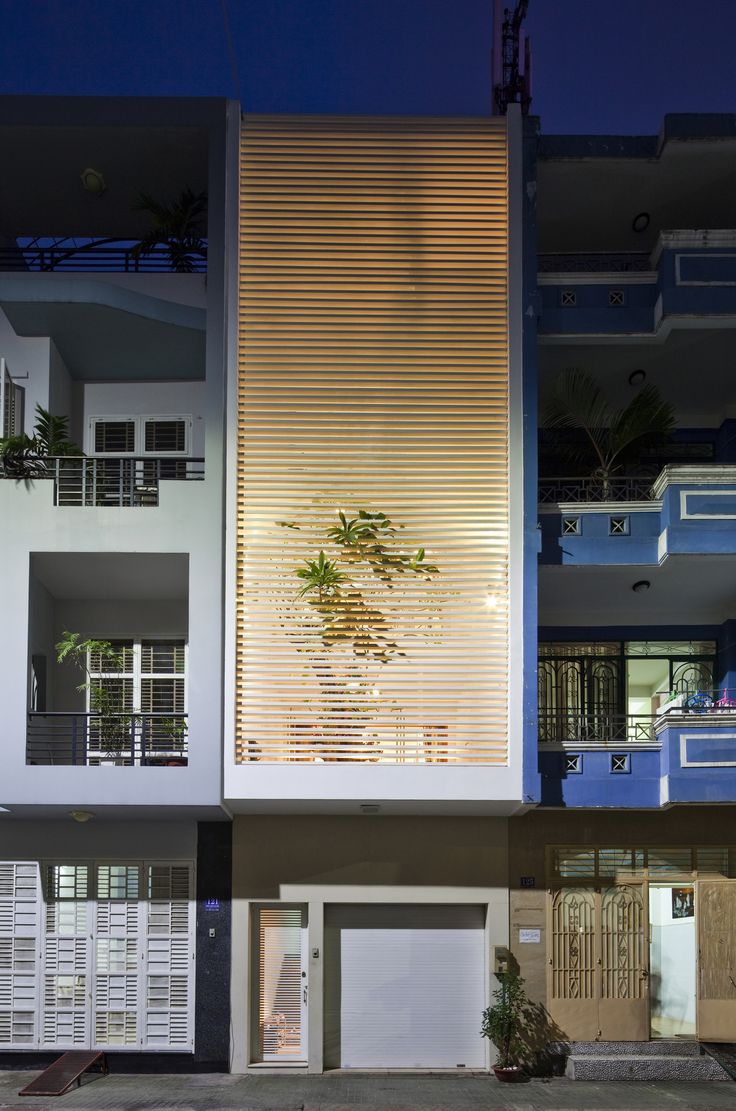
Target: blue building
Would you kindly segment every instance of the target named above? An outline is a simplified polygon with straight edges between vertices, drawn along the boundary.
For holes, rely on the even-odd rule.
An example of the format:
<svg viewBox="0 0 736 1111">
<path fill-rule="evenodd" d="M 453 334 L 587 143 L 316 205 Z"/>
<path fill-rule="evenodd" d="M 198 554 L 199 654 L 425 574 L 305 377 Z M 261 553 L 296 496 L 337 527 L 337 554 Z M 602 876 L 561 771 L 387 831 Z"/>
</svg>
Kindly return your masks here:
<svg viewBox="0 0 736 1111">
<path fill-rule="evenodd" d="M 667 116 L 659 137 L 537 136 L 528 120 L 526 189 L 537 197 L 539 438 L 538 719 L 540 791 L 536 809 L 510 822 L 512 927 L 547 929 L 547 944 L 518 944 L 515 953 L 560 1030 L 570 1039 L 736 1038 L 733 923 L 736 912 L 736 810 L 736 463 L 734 354 L 736 349 L 736 116 L 732 115 Z M 614 412 L 622 412 L 652 385 L 673 410 L 675 427 L 668 438 L 643 435 L 607 474 L 584 430 L 582 389 L 594 386 Z M 574 367 L 577 414 L 566 432 L 544 418 Z M 523 890 L 524 883 L 548 888 L 546 899 Z M 579 447 L 576 466 L 566 461 L 572 443 Z"/>
</svg>

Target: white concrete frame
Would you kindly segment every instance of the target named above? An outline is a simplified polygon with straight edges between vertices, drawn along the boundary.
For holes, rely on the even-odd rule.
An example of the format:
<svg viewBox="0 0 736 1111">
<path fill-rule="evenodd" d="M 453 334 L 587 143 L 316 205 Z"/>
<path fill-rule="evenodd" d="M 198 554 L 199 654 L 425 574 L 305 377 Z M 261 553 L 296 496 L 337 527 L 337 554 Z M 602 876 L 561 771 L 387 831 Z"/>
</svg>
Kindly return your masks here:
<svg viewBox="0 0 736 1111">
<path fill-rule="evenodd" d="M 485 907 L 485 1005 L 490 1004 L 492 965 L 491 958 L 492 946 L 509 946 L 509 893 L 506 887 L 459 887 L 380 885 L 317 885 L 285 884 L 280 887 L 281 899 L 234 899 L 232 909 L 231 1018 L 231 1072 L 236 1073 L 270 1070 L 296 1069 L 310 1073 L 323 1073 L 324 1063 L 323 1002 L 324 996 L 324 926 L 325 906 L 332 904 L 396 904 L 477 905 Z M 307 930 L 309 1006 L 307 1028 L 307 1064 L 262 1065 L 251 1061 L 253 999 L 251 919 L 253 907 L 274 906 L 282 903 L 307 905 Z M 486 1048 L 486 1068 L 491 1066 L 490 1042 Z M 312 956 L 316 949 L 320 956 Z"/>
</svg>

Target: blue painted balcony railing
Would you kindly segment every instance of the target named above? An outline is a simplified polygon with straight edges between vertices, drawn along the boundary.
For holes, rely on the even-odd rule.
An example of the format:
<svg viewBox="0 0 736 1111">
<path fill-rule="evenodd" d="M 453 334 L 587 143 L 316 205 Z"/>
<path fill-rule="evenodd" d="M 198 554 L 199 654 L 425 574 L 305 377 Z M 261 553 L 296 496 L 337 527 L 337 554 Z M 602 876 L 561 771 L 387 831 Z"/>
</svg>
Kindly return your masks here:
<svg viewBox="0 0 736 1111">
<path fill-rule="evenodd" d="M 99 766 L 186 766 L 188 759 L 188 730 L 186 714 L 138 713 L 101 715 L 92 713 L 30 712 L 28 716 L 26 759 L 27 765 Z"/>
<path fill-rule="evenodd" d="M 159 505 L 159 490 L 161 481 L 200 481 L 204 479 L 204 458 L 150 457 L 110 457 L 64 456 L 38 458 L 30 464 L 29 481 L 52 480 L 54 484 L 54 505 L 66 507 L 82 506 L 109 507 L 154 507 Z M 3 470 L 0 463 L 0 478 L 23 481 L 23 476 L 12 466 Z"/>
<path fill-rule="evenodd" d="M 597 479 L 544 478 L 539 487 L 541 547 L 541 563 L 548 565 L 627 565 L 660 564 L 671 555 L 736 555 L 736 464 L 704 464 L 666 465 L 655 479 L 640 477 L 614 478 L 605 483 Z"/>
<path fill-rule="evenodd" d="M 733 316 L 736 312 L 736 230 L 678 230 L 662 232 L 648 260 L 639 253 L 596 253 L 541 255 L 539 261 L 539 285 L 542 310 L 538 332 L 543 336 L 652 334 L 665 332 L 679 317 Z"/>
<path fill-rule="evenodd" d="M 658 807 L 676 802 L 736 802 L 736 689 L 719 689 L 672 693 L 656 715 L 578 714 L 541 714 L 539 730 L 543 804 L 579 807 Z"/>
</svg>

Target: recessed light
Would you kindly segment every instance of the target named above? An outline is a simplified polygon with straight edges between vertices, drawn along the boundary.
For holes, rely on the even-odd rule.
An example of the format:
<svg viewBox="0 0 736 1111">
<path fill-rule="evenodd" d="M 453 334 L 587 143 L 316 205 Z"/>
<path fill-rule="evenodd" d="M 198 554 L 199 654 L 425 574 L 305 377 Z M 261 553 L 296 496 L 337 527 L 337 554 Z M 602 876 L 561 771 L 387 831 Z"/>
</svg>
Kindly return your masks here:
<svg viewBox="0 0 736 1111">
<path fill-rule="evenodd" d="M 646 372 L 642 369 L 636 369 L 629 374 L 628 381 L 631 386 L 637 386 L 642 384 L 646 378 Z"/>
<path fill-rule="evenodd" d="M 648 228 L 651 218 L 649 212 L 643 211 L 633 217 L 631 228 L 636 233 L 642 233 Z"/>
<path fill-rule="evenodd" d="M 360 805 L 360 809 L 361 813 L 366 814 L 375 814 L 379 813 L 381 808 L 379 804 L 371 803 L 364 803 Z"/>
<path fill-rule="evenodd" d="M 649 590 L 651 585 L 650 581 L 646 580 L 639 580 L 632 585 L 632 590 L 637 593 L 645 592 Z"/>
<path fill-rule="evenodd" d="M 95 813 L 90 811 L 82 810 L 74 810 L 68 813 L 77 823 L 85 823 L 95 817 Z"/>
<path fill-rule="evenodd" d="M 107 186 L 103 174 L 99 171 L 91 167 L 87 167 L 80 175 L 80 179 L 85 190 L 99 197 L 105 193 Z"/>
</svg>

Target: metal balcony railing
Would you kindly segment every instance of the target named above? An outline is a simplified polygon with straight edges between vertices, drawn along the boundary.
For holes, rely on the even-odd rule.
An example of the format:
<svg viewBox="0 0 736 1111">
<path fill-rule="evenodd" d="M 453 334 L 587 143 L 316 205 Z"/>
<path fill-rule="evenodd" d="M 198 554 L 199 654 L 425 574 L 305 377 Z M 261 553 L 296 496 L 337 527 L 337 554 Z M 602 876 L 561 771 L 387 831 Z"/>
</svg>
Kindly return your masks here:
<svg viewBox="0 0 736 1111">
<path fill-rule="evenodd" d="M 575 252 L 573 253 L 547 253 L 538 255 L 538 273 L 581 273 L 604 272 L 611 273 L 646 272 L 652 269 L 649 252 Z"/>
<path fill-rule="evenodd" d="M 139 457 L 115 457 L 95 458 L 83 456 L 38 457 L 30 463 L 27 478 L 31 481 L 50 479 L 54 481 L 54 506 L 136 507 L 155 506 L 159 505 L 159 487 L 161 481 L 191 481 L 204 479 L 204 458 Z M 17 480 L 24 477 L 16 468 L 12 467 L 0 472 L 0 477 Z"/>
<path fill-rule="evenodd" d="M 587 477 L 555 477 L 540 479 L 538 487 L 538 501 L 539 505 L 563 503 L 592 503 L 625 502 L 653 500 L 653 476 L 628 476 L 605 479 Z"/>
<path fill-rule="evenodd" d="M 631 715 L 624 713 L 565 713 L 559 712 L 547 713 L 540 711 L 538 721 L 538 738 L 541 743 L 585 744 L 598 743 L 603 745 L 651 742 L 656 739 L 654 731 L 655 715 Z"/>
<path fill-rule="evenodd" d="M 156 247 L 143 254 L 136 254 L 132 242 L 118 243 L 109 243 L 97 245 L 93 242 L 82 242 L 78 245 L 45 245 L 31 244 L 0 248 L 0 271 L 111 273 L 168 273 L 177 272 L 203 274 L 207 272 L 206 245 L 202 250 L 182 251 L 176 260 L 166 246 Z"/>
<path fill-rule="evenodd" d="M 543 743 L 621 745 L 652 742 L 657 740 L 657 732 L 667 721 L 685 715 L 708 720 L 727 714 L 736 714 L 736 688 L 704 689 L 693 688 L 659 695 L 660 703 L 657 712 L 651 714 L 597 711 L 586 712 L 538 711 L 538 739 Z"/>
<path fill-rule="evenodd" d="M 32 765 L 92 766 L 186 766 L 188 762 L 188 730 L 186 714 L 140 713 L 102 715 L 91 713 L 29 712 L 25 764 Z"/>
</svg>

